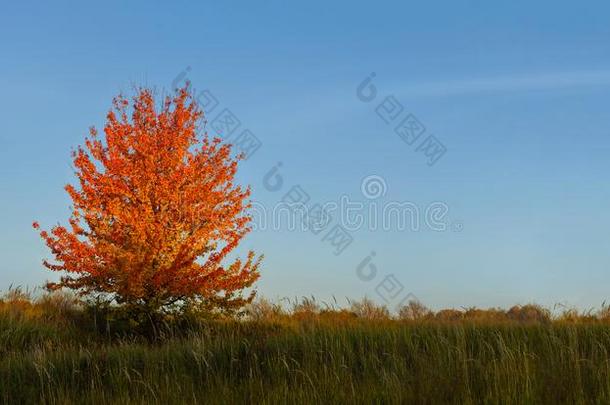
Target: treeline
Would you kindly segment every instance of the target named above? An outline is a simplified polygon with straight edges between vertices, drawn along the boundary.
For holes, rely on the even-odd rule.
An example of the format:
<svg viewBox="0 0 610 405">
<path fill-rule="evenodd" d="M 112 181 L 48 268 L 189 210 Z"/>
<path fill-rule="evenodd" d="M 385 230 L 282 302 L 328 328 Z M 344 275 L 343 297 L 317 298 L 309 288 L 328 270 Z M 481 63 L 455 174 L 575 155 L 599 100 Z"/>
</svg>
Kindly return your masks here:
<svg viewBox="0 0 610 405">
<path fill-rule="evenodd" d="M 569 322 L 610 322 L 610 307 L 604 303 L 600 309 L 583 311 L 573 308 L 559 307 L 554 311 L 537 304 L 515 305 L 508 309 L 496 308 L 490 308 L 484 309 L 475 307 L 443 309 L 435 311 L 416 300 L 409 301 L 398 309 L 397 313 L 391 313 L 387 307 L 376 303 L 368 298 L 357 301 L 348 301 L 349 305 L 345 308 L 339 307 L 335 304 L 321 303 L 312 298 L 304 297 L 300 299 L 273 301 L 263 298 L 254 301 L 246 310 L 247 318 L 257 320 L 303 319 L 312 318 L 340 320 L 356 319 L 431 322 L 437 321 L 444 322 L 474 321 L 483 322 L 515 322 L 534 323 Z"/>
<path fill-rule="evenodd" d="M 313 321 L 337 323 L 343 323 L 362 320 L 384 322 L 450 322 L 533 323 L 544 324 L 556 322 L 583 323 L 610 323 L 610 306 L 603 304 L 600 309 L 583 311 L 573 308 L 562 307 L 554 311 L 536 304 L 516 305 L 508 309 L 496 308 L 469 308 L 433 310 L 415 300 L 410 301 L 393 313 L 387 307 L 376 303 L 368 298 L 357 300 L 347 300 L 347 306 L 340 306 L 337 302 L 329 303 L 316 300 L 313 296 L 291 299 L 282 299 L 275 302 L 265 298 L 258 298 L 238 312 L 230 314 L 215 312 L 191 312 L 176 314 L 169 312 L 164 315 L 163 322 L 166 326 L 181 327 L 214 320 L 264 321 L 268 322 Z M 57 292 L 37 294 L 14 287 L 0 297 L 0 328 L 3 320 L 40 321 L 49 324 L 71 324 L 89 329 L 126 331 L 139 325 L 120 307 L 80 299 L 70 293 Z"/>
</svg>

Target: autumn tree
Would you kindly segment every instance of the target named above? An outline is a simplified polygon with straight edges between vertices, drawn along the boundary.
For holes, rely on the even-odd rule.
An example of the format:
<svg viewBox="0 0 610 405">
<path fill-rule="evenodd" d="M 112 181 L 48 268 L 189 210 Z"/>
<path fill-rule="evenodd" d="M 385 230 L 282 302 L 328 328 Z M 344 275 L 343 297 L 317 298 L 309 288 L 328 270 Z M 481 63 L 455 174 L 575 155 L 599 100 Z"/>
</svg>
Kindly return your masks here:
<svg viewBox="0 0 610 405">
<path fill-rule="evenodd" d="M 245 296 L 244 290 L 252 285 L 259 276 L 258 268 L 261 259 L 250 250 L 244 260 L 234 259 L 227 264 L 228 256 L 249 231 L 248 198 L 251 190 L 235 184 L 234 178 L 240 156 L 233 157 L 230 145 L 221 143 L 220 139 L 197 134 L 204 125 L 203 114 L 186 87 L 165 98 L 157 109 L 152 90 L 139 89 L 131 102 L 122 96 L 116 97 L 108 114 L 103 137 L 92 127 L 84 145 L 73 151 L 73 164 L 79 184 L 64 187 L 74 203 L 67 227 L 59 225 L 40 233 L 55 258 L 54 262 L 43 261 L 45 267 L 63 274 L 59 282 L 46 284 L 49 289 L 69 288 L 82 294 L 110 297 L 114 302 L 150 313 L 158 313 L 169 308 L 182 308 L 186 305 L 202 305 L 208 308 L 228 309 L 241 307 L 254 298 L 254 291 Z M 41 229 L 35 221 L 34 228 Z"/>
</svg>

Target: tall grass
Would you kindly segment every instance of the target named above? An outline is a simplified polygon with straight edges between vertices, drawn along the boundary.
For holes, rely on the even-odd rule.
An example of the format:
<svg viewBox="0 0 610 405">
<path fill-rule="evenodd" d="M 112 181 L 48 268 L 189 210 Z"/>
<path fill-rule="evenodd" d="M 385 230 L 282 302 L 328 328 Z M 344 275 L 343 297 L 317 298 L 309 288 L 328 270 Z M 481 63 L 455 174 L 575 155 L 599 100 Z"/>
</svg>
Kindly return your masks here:
<svg viewBox="0 0 610 405">
<path fill-rule="evenodd" d="M 435 314 L 416 320 L 391 319 L 361 302 L 349 309 L 321 309 L 313 302 L 295 304 L 289 311 L 269 303 L 253 308 L 247 320 L 217 320 L 178 326 L 170 325 L 164 340 L 151 343 L 134 335 L 113 332 L 114 325 L 108 322 L 103 333 L 91 326 L 92 319 L 85 311 L 65 305 L 62 314 L 47 308 L 56 317 L 38 316 L 39 302 L 15 305 L 5 302 L 0 307 L 0 400 L 4 403 L 232 403 L 236 402 L 277 403 L 489 403 L 506 404 L 539 403 L 610 403 L 610 326 L 598 317 L 571 319 L 487 319 L 472 309 L 459 311 L 460 317 L 436 318 Z"/>
</svg>

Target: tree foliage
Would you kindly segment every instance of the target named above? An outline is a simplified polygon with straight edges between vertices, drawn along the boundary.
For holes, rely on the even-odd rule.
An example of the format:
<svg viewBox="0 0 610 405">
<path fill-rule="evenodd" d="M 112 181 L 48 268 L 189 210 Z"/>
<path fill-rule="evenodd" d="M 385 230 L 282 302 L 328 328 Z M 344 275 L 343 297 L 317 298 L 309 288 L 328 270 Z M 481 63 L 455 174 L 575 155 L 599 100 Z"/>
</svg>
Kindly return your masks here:
<svg viewBox="0 0 610 405">
<path fill-rule="evenodd" d="M 225 309 L 239 307 L 252 300 L 254 292 L 245 297 L 243 290 L 253 284 L 259 276 L 258 268 L 261 258 L 250 250 L 244 260 L 234 259 L 227 264 L 228 256 L 249 231 L 248 199 L 251 189 L 236 185 L 234 179 L 240 157 L 232 157 L 231 146 L 197 131 L 203 120 L 203 114 L 185 86 L 170 97 L 165 97 L 160 107 L 155 109 L 155 97 L 150 89 L 139 89 L 131 102 L 122 96 L 116 97 L 107 116 L 103 138 L 93 127 L 83 146 L 73 151 L 73 164 L 79 184 L 64 187 L 74 203 L 68 226 L 59 225 L 39 233 L 55 257 L 54 262 L 42 262 L 48 269 L 64 273 L 58 283 L 47 283 L 50 289 L 68 288 L 87 294 L 110 296 L 120 304 L 143 307 L 153 311 L 169 307 L 195 304 Z M 35 221 L 34 228 L 41 229 Z"/>
</svg>

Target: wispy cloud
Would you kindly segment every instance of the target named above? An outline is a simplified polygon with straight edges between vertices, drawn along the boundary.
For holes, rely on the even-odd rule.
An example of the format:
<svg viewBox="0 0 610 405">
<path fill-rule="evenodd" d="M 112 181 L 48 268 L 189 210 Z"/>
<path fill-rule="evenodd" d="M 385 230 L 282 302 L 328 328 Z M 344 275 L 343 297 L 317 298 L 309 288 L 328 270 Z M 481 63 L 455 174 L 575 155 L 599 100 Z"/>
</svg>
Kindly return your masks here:
<svg viewBox="0 0 610 405">
<path fill-rule="evenodd" d="M 560 72 L 532 75 L 520 75 L 493 77 L 427 82 L 409 85 L 402 88 L 400 94 L 406 97 L 425 97 L 448 96 L 501 92 L 514 92 L 536 90 L 557 90 L 574 87 L 610 86 L 610 70 L 599 70 L 597 71 L 582 71 Z"/>
</svg>

